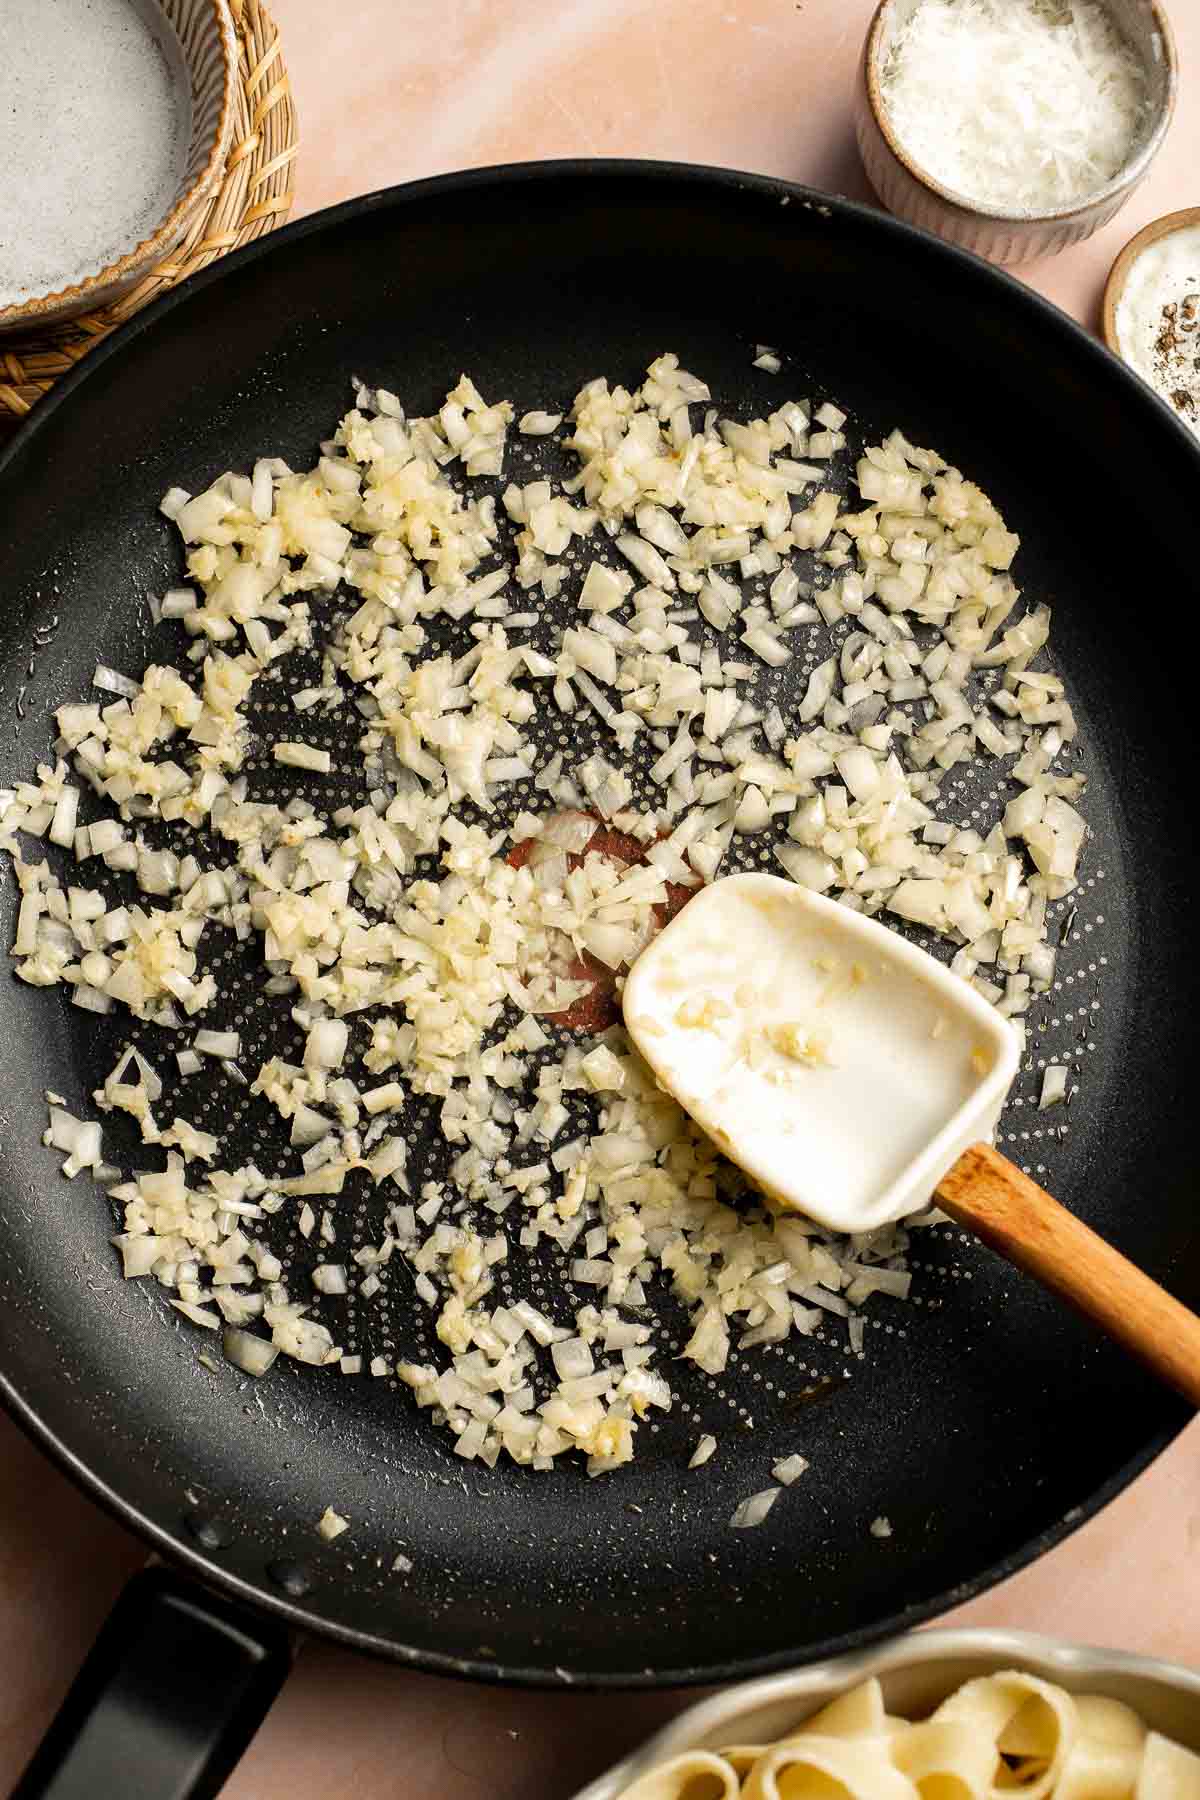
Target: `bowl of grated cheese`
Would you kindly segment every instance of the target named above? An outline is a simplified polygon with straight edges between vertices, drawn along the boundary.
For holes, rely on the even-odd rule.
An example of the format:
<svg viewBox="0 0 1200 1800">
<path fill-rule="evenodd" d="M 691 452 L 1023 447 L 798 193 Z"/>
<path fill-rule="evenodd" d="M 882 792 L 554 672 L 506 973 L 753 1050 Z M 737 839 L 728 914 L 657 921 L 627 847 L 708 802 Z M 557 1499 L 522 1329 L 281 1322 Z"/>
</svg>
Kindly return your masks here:
<svg viewBox="0 0 1200 1800">
<path fill-rule="evenodd" d="M 864 167 L 878 198 L 892 213 L 1000 264 L 1022 264 L 1085 240 L 1114 216 L 1145 177 L 1169 129 L 1178 88 L 1178 64 L 1171 28 L 1159 0 L 881 0 L 867 33 L 856 98 L 856 132 Z"/>
</svg>

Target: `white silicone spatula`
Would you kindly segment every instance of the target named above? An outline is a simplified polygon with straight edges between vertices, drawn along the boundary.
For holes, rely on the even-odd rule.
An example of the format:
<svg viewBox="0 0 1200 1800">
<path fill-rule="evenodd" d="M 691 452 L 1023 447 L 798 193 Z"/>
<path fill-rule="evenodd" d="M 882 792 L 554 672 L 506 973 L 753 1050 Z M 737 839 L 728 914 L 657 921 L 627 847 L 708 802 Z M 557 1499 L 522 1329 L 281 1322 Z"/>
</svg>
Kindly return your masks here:
<svg viewBox="0 0 1200 1800">
<path fill-rule="evenodd" d="M 968 984 L 887 927 L 791 882 L 768 875 L 740 875 L 714 882 L 691 901 L 638 958 L 627 978 L 623 1000 L 626 1028 L 660 1082 L 772 1201 L 842 1233 L 869 1230 L 934 1204 L 1068 1301 L 1200 1407 L 1200 1320 L 994 1150 L 989 1143 L 1019 1061 L 1016 1033 Z"/>
</svg>

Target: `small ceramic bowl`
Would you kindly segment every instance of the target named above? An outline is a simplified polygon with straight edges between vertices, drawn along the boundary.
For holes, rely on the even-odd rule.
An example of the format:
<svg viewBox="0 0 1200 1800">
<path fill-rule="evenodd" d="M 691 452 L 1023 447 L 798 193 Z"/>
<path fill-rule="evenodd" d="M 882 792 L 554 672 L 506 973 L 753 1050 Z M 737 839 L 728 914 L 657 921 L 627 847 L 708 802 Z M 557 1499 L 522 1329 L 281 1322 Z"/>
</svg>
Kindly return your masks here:
<svg viewBox="0 0 1200 1800">
<path fill-rule="evenodd" d="M 119 258 L 77 283 L 0 308 L 0 333 L 38 329 L 107 305 L 131 288 L 174 249 L 222 179 L 234 123 L 237 48 L 227 0 L 135 0 L 161 41 L 169 65 L 190 93 L 191 129 L 184 168 L 169 210 L 154 232 Z"/>
<path fill-rule="evenodd" d="M 1115 21 L 1145 66 L 1150 102 L 1146 121 L 1126 165 L 1110 182 L 1078 204 L 1046 212 L 991 212 L 938 183 L 915 162 L 898 140 L 882 93 L 881 76 L 898 29 L 910 18 L 921 0 L 881 0 L 869 27 L 859 74 L 855 111 L 856 133 L 865 171 L 880 200 L 892 213 L 1000 264 L 1015 265 L 1057 252 L 1090 236 L 1116 214 L 1146 175 L 1166 135 L 1174 109 L 1178 84 L 1178 61 L 1172 32 L 1160 0 L 1105 0 Z"/>
<path fill-rule="evenodd" d="M 575 1800 L 617 1800 L 630 1783 L 682 1751 L 770 1741 L 786 1734 L 829 1701 L 865 1680 L 878 1676 L 889 1712 L 916 1718 L 927 1714 L 965 1681 L 1011 1668 L 1022 1669 L 1075 1693 L 1093 1693 L 1119 1700 L 1134 1708 L 1151 1728 L 1200 1752 L 1200 1673 L 1144 1657 L 1073 1645 L 1033 1634 L 992 1630 L 936 1630 L 914 1633 L 871 1650 L 733 1687 L 686 1710 L 627 1759 L 579 1793 Z"/>
<path fill-rule="evenodd" d="M 1145 226 L 1126 244 L 1113 263 L 1104 292 L 1102 306 L 1102 330 L 1105 342 L 1116 354 L 1124 356 L 1117 329 L 1117 314 L 1130 274 L 1143 252 L 1158 244 L 1179 230 L 1196 230 L 1200 225 L 1200 207 L 1189 207 L 1153 220 Z"/>
</svg>

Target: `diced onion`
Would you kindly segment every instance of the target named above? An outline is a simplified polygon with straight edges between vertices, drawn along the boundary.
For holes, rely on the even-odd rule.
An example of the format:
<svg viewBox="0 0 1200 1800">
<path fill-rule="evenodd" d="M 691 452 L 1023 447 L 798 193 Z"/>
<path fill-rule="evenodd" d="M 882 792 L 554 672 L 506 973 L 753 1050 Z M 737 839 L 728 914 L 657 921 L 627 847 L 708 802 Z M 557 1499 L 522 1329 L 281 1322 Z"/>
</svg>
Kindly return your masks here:
<svg viewBox="0 0 1200 1800">
<path fill-rule="evenodd" d="M 755 1494 L 742 1501 L 736 1509 L 729 1522 L 733 1529 L 748 1529 L 755 1528 L 763 1522 L 777 1499 L 781 1491 L 780 1487 L 771 1487 Z"/>
<path fill-rule="evenodd" d="M 154 616 L 182 620 L 180 668 L 148 666 L 141 684 L 100 665 L 94 700 L 57 709 L 54 758 L 0 792 L 0 839 L 47 839 L 54 855 L 18 863 L 17 973 L 32 985 L 65 985 L 75 1006 L 186 1034 L 175 1061 L 206 1121 L 271 1108 L 294 1154 L 219 1168 L 219 1139 L 178 1114 L 146 1058 L 124 1053 L 94 1101 L 126 1112 L 167 1163 L 126 1180 L 103 1159 L 101 1129 L 53 1100 L 47 1137 L 69 1179 L 88 1169 L 125 1211 L 117 1244 L 127 1276 L 152 1280 L 249 1375 L 278 1357 L 404 1383 L 450 1430 L 458 1456 L 491 1468 L 503 1453 L 539 1470 L 576 1451 L 598 1477 L 628 1462 L 646 1410 L 674 1404 L 648 1313 L 660 1270 L 688 1314 L 681 1359 L 714 1376 L 739 1352 L 845 1319 L 851 1355 L 861 1355 L 871 1296 L 908 1297 L 903 1228 L 849 1242 L 730 1202 L 716 1154 L 656 1087 L 617 1026 L 577 1043 L 563 1028 L 609 1001 L 671 903 L 748 854 L 744 836 L 758 833 L 788 877 L 857 909 L 940 933 L 958 973 L 1018 1023 L 1056 979 L 1047 915 L 1076 886 L 1087 837 L 1080 772 L 1065 757 L 1077 730 L 1061 679 L 1035 663 L 1050 634 L 1049 608 L 1021 610 L 1010 570 L 1019 544 L 982 491 L 897 432 L 862 451 L 855 497 L 827 462 L 845 449 L 841 409 L 785 401 L 768 418 L 722 419 L 703 382 L 664 354 L 634 393 L 596 379 L 569 411 L 524 414 L 526 438 L 558 432 L 578 471 L 566 482 L 502 473 L 514 408 L 486 400 L 465 375 L 431 418 L 408 418 L 397 396 L 366 386 L 307 472 L 269 456 L 162 503 L 182 536 L 190 586 L 169 591 Z M 360 794 L 253 773 L 260 755 L 248 707 L 270 689 L 298 729 L 340 716 L 361 745 Z M 322 1299 L 381 1294 L 400 1265 L 431 1320 L 429 1365 L 344 1349 L 318 1317 Z M 225 988 L 223 941 L 253 952 L 284 1029 L 256 1068 L 241 1034 L 210 1022 L 252 1016 Z M 515 1246 L 559 1256 L 563 1325 L 527 1301 L 501 1304 L 498 1286 Z M 1001 818 L 948 805 L 963 766 L 983 760 L 1009 791 Z M 370 1192 L 377 1229 L 345 1250 L 335 1196 Z M 286 1268 L 264 1239 L 280 1211 L 321 1260 Z M 269 746 L 276 766 L 333 774 L 332 752 L 290 739 Z M 570 731 L 540 768 L 533 735 L 547 704 Z M 445 1165 L 408 1156 L 428 1120 L 446 1149 Z M 844 620 L 834 653 L 814 667 L 815 625 Z M 760 1524 L 779 1486 L 741 1503 L 734 1525 Z M 131 876 L 135 899 L 109 906 L 107 872 Z M 1065 1070 L 1044 1076 L 1042 1104 L 1068 1099 Z M 73 854 L 87 869 L 67 888 L 51 867 Z M 772 1473 L 785 1486 L 806 1466 L 790 1455 Z M 805 675 L 782 684 L 768 672 L 794 661 Z"/>
<path fill-rule="evenodd" d="M 93 686 L 126 698 L 135 698 L 141 690 L 139 684 L 130 678 L 102 664 L 98 664 L 93 675 Z"/>
<path fill-rule="evenodd" d="M 243 1372 L 253 1377 L 261 1377 L 272 1367 L 279 1354 L 277 1346 L 240 1328 L 226 1326 L 222 1333 L 222 1348 L 226 1359 Z"/>
<path fill-rule="evenodd" d="M 784 1486 L 789 1486 L 801 1476 L 809 1467 L 808 1460 L 799 1454 L 792 1454 L 775 1463 L 770 1471 L 775 1480 Z"/>
</svg>

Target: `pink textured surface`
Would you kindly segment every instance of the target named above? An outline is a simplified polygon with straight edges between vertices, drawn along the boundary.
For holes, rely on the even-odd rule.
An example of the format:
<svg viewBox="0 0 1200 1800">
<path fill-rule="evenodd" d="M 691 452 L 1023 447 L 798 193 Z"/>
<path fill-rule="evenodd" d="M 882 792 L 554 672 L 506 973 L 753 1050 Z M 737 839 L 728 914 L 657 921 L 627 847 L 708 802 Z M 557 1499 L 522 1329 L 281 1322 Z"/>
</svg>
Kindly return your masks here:
<svg viewBox="0 0 1200 1800">
<path fill-rule="evenodd" d="M 458 167 L 527 158 L 602 154 L 675 158 L 761 170 L 869 199 L 854 148 L 849 109 L 853 70 L 871 8 L 868 0 L 446 0 L 273 0 L 287 49 L 302 129 L 298 211 L 311 210 L 375 187 Z M 342 1799 L 562 1800 L 691 1698 L 687 1695 L 602 1698 L 491 1692 L 375 1665 L 328 1648 L 304 1651 L 276 1708 L 227 1788 L 227 1800 Z M 1200 1421 L 1133 1488 L 1059 1549 L 1001 1588 L 951 1615 L 953 1623 L 1015 1626 L 1200 1664 Z M 0 1791 L 7 1792 L 46 1724 L 120 1584 L 142 1559 L 140 1545 L 81 1498 L 4 1420 L 0 1420 Z M 1189 77 L 1200 52 L 1200 4 L 1177 0 L 1174 10 L 1184 74 L 1181 104 L 1171 137 L 1146 186 L 1095 240 L 1027 272 L 1026 279 L 1089 325 L 1095 325 L 1104 276 L 1121 243 L 1153 216 L 1195 202 L 1200 99 Z"/>
</svg>

